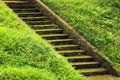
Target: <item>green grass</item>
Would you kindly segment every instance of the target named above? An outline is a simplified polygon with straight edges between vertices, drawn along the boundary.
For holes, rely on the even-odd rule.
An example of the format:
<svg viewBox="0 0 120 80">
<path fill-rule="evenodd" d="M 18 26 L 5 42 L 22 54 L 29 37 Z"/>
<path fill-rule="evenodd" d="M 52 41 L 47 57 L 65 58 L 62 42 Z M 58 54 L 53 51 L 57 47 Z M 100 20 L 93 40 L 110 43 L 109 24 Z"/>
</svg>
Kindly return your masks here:
<svg viewBox="0 0 120 80">
<path fill-rule="evenodd" d="M 0 67 L 0 73 L 1 71 L 0 76 L 0 80 L 56 80 L 56 79 L 55 75 L 50 73 L 49 71 L 45 70 L 32 67 L 19 67 L 21 68 L 17 67 Z"/>
<path fill-rule="evenodd" d="M 4 3 L 0 3 L 0 80 L 40 80 L 85 80 L 85 78 L 81 75 L 77 73 L 67 61 L 67 60 L 60 55 L 53 49 L 51 45 L 44 40 L 27 26 L 24 22 L 19 19 Z"/>
<path fill-rule="evenodd" d="M 54 11 L 64 19 L 81 35 L 85 37 L 91 44 L 95 46 L 106 56 L 111 60 L 113 64 L 119 72 L 120 70 L 120 0 L 41 0 L 47 5 Z"/>
</svg>

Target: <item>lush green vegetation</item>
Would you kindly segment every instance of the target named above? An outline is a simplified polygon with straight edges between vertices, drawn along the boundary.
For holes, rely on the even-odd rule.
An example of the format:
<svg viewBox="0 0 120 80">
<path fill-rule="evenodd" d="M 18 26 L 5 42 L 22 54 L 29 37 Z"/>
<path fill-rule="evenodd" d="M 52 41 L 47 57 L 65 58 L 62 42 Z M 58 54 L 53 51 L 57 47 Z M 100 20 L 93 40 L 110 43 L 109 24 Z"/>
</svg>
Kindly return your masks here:
<svg viewBox="0 0 120 80">
<path fill-rule="evenodd" d="M 0 3 L 0 80 L 40 80 L 85 80 L 83 76 L 78 74 L 67 61 L 66 59 L 65 59 L 60 55 L 56 52 L 54 50 L 50 44 L 49 44 L 33 31 L 22 21 L 3 3 Z"/>
<path fill-rule="evenodd" d="M 20 67 L 22 68 L 14 67 L 5 67 L 7 68 L 3 67 L 0 67 L 0 72 L 2 72 L 0 78 L 0 80 L 56 80 L 55 75 L 50 73 L 50 72 L 47 71 L 42 69 L 38 69 L 33 67 Z"/>
<path fill-rule="evenodd" d="M 69 24 L 73 26 L 74 30 L 75 29 L 91 43 L 95 46 L 105 55 L 112 61 L 116 68 L 120 71 L 120 0 L 41 0 L 46 4 L 59 15 L 66 20 Z"/>
</svg>

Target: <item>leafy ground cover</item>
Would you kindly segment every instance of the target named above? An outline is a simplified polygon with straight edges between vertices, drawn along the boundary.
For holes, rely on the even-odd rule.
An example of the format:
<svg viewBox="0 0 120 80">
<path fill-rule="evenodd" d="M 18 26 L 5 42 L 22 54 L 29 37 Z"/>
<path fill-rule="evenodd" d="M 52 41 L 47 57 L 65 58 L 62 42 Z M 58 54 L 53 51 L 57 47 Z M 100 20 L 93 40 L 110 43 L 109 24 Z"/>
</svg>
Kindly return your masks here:
<svg viewBox="0 0 120 80">
<path fill-rule="evenodd" d="M 119 72 L 120 70 L 120 0 L 41 0 L 47 5 L 54 11 L 69 23 L 72 27 L 78 31 L 80 35 L 84 36 L 89 42 L 95 46 L 106 56 L 111 60 L 113 64 Z"/>
<path fill-rule="evenodd" d="M 54 50 L 50 44 L 49 44 L 33 31 L 22 21 L 3 3 L 0 3 L 0 80 L 40 80 L 85 80 L 85 78 L 81 75 L 77 73 L 67 61 L 66 59 L 65 59 L 60 55 L 56 52 Z"/>
</svg>

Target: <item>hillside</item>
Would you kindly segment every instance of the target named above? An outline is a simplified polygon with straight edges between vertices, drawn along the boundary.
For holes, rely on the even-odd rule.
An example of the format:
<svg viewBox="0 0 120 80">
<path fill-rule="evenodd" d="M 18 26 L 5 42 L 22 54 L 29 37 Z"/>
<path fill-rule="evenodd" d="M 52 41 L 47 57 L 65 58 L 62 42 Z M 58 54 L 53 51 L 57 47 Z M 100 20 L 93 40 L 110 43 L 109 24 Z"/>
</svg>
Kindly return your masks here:
<svg viewBox="0 0 120 80">
<path fill-rule="evenodd" d="M 70 64 L 68 64 L 67 60 L 60 55 L 56 52 L 54 50 L 51 45 L 44 40 L 27 26 L 24 22 L 19 19 L 13 12 L 13 11 L 8 8 L 4 3 L 0 3 L 0 80 L 40 80 L 85 80 L 85 78 L 74 70 Z"/>
<path fill-rule="evenodd" d="M 86 38 L 91 44 L 95 46 L 106 56 L 111 60 L 113 64 L 120 73 L 120 38 L 120 14 L 120 1 L 118 0 L 41 0 L 47 5 L 54 11 L 70 24 L 78 33 Z"/>
</svg>

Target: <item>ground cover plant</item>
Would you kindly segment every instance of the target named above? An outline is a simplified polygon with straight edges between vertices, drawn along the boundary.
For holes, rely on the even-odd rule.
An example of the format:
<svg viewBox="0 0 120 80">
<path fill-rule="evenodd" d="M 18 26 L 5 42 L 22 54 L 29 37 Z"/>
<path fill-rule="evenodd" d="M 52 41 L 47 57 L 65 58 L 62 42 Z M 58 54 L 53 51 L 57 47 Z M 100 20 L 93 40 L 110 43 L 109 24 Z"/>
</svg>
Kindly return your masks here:
<svg viewBox="0 0 120 80">
<path fill-rule="evenodd" d="M 85 78 L 81 75 L 77 73 L 67 61 L 66 59 L 65 59 L 54 50 L 51 45 L 44 40 L 27 26 L 24 22 L 19 19 L 13 12 L 13 11 L 8 8 L 4 3 L 0 3 L 0 80 L 40 80 L 85 80 Z"/>
<path fill-rule="evenodd" d="M 70 24 L 80 35 L 84 36 L 84 38 L 88 40 L 91 44 L 95 46 L 106 56 L 111 60 L 113 64 L 120 73 L 120 0 L 41 0 L 47 5 L 54 11 Z"/>
</svg>

